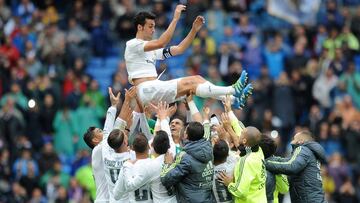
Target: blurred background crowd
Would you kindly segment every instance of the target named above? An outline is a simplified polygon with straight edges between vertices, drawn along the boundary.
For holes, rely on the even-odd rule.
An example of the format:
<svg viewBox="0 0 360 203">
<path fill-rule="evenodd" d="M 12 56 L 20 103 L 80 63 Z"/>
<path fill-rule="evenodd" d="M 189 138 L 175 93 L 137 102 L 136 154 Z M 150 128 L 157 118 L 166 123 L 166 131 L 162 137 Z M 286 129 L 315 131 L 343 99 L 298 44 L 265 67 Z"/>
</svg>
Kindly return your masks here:
<svg viewBox="0 0 360 203">
<path fill-rule="evenodd" d="M 156 14 L 156 38 L 164 31 L 172 17 L 176 1 L 150 0 L 0 0 L 0 202 L 89 202 L 95 195 L 95 187 L 91 170 L 91 153 L 81 137 L 89 126 L 102 127 L 106 110 L 109 105 L 106 89 L 109 85 L 118 92 L 130 87 L 123 58 L 125 42 L 135 36 L 135 29 L 131 20 L 138 11 L 147 10 Z M 187 9 L 178 25 L 172 43 L 178 43 L 190 29 L 193 19 L 200 14 L 206 17 L 206 27 L 199 32 L 190 49 L 183 55 L 159 62 L 158 71 L 166 70 L 161 79 L 165 80 L 190 75 L 200 74 L 216 85 L 228 85 L 234 83 L 243 69 L 247 70 L 255 89 L 244 110 L 235 112 L 246 125 L 253 125 L 278 140 L 279 147 L 278 154 L 283 155 L 291 151 L 290 141 L 296 128 L 310 129 L 316 136 L 317 140 L 325 149 L 328 161 L 327 165 L 322 166 L 324 188 L 329 202 L 360 202 L 360 0 L 187 0 Z M 195 99 L 199 109 L 209 105 L 214 113 L 222 111 L 222 105 L 218 101 Z M 185 112 L 181 104 L 177 113 Z"/>
</svg>

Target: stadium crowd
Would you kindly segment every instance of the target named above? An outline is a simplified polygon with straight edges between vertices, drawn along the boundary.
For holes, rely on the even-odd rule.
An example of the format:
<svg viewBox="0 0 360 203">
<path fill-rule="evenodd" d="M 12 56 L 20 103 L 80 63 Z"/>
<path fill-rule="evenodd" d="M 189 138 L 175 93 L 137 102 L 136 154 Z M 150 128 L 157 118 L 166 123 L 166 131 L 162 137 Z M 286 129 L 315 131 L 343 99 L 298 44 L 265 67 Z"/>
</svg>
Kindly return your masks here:
<svg viewBox="0 0 360 203">
<path fill-rule="evenodd" d="M 104 60 L 115 55 L 119 57 L 118 67 L 114 73 L 111 87 L 116 95 L 119 91 L 125 98 L 125 89 L 130 88 L 123 59 L 125 42 L 134 37 L 136 31 L 132 21 L 137 12 L 145 10 L 156 14 L 156 36 L 160 35 L 167 27 L 177 2 L 156 0 L 48 0 L 42 1 L 20 0 L 0 0 L 0 202 L 86 202 L 94 200 L 96 191 L 91 166 L 91 152 L 82 136 L 91 125 L 102 129 L 110 99 L 99 87 L 102 81 L 97 81 L 95 76 L 87 73 L 88 64 L 94 59 Z M 275 139 L 278 146 L 277 155 L 288 155 L 291 151 L 290 142 L 296 131 L 309 130 L 315 135 L 315 140 L 325 149 L 326 163 L 321 168 L 324 191 L 329 202 L 360 202 L 360 1 L 354 0 L 322 1 L 314 25 L 293 25 L 268 13 L 265 0 L 248 1 L 188 0 L 186 12 L 178 25 L 173 43 L 178 42 L 190 28 L 195 17 L 201 14 L 206 18 L 205 26 L 198 34 L 191 47 L 182 57 L 169 59 L 169 63 L 158 63 L 159 73 L 166 68 L 161 79 L 170 79 L 180 76 L 200 74 L 213 83 L 222 86 L 233 84 L 239 77 L 243 69 L 247 70 L 255 90 L 243 110 L 234 110 L 235 116 L 247 126 L 253 126 Z M 224 110 L 223 104 L 215 100 L 194 98 L 197 108 L 210 107 L 212 113 L 220 116 Z M 177 110 L 173 117 L 186 118 L 186 107 L 185 103 L 178 103 Z M 145 108 L 150 128 L 154 128 L 156 110 Z M 226 118 L 220 120 L 226 123 Z"/>
</svg>

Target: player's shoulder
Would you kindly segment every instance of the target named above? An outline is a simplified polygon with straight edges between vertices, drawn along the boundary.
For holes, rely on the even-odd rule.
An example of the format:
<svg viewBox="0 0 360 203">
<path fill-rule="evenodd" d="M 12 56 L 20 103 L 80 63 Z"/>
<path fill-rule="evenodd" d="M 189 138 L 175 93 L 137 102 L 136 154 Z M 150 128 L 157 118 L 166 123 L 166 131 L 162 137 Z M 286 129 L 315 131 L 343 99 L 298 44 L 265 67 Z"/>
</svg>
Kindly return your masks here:
<svg viewBox="0 0 360 203">
<path fill-rule="evenodd" d="M 94 155 L 95 155 L 102 152 L 102 142 L 101 142 L 93 148 L 92 153 Z"/>
<path fill-rule="evenodd" d="M 146 41 L 136 38 L 134 38 L 126 42 L 126 46 L 136 46 L 141 44 L 145 42 Z"/>
</svg>

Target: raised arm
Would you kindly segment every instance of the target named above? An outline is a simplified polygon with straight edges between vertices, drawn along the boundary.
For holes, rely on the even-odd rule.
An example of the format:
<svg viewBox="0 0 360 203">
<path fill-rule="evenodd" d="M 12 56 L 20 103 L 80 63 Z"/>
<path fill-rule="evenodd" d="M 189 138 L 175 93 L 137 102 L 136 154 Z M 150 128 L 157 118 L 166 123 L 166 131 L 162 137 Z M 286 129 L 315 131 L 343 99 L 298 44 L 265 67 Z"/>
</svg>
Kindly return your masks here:
<svg viewBox="0 0 360 203">
<path fill-rule="evenodd" d="M 210 114 L 210 108 L 208 107 L 204 107 L 203 110 L 203 116 L 204 114 L 203 118 L 204 122 L 203 120 L 204 132 L 204 139 L 209 140 L 210 140 L 210 120 L 209 122 Z"/>
<path fill-rule="evenodd" d="M 150 130 L 150 127 L 149 127 L 146 115 L 144 111 L 144 109 L 140 101 L 136 95 L 136 101 L 135 112 L 138 112 L 139 116 L 140 128 L 141 132 L 143 132 L 147 138 L 148 140 L 152 139 L 153 135 Z"/>
<path fill-rule="evenodd" d="M 178 55 L 183 53 L 191 44 L 195 37 L 197 33 L 201 28 L 205 22 L 205 20 L 203 16 L 197 16 L 193 23 L 192 28 L 188 34 L 181 42 L 181 43 L 175 46 L 171 46 L 170 48 L 170 52 L 172 56 Z"/>
<path fill-rule="evenodd" d="M 156 124 L 155 133 L 155 135 L 157 131 L 162 130 L 166 132 L 169 138 L 170 144 L 170 151 L 175 157 L 176 151 L 176 146 L 173 140 L 170 128 L 169 122 L 170 118 L 176 111 L 177 107 L 176 105 L 171 107 L 165 102 L 162 102 L 160 101 L 157 107 L 154 106 L 152 107 L 156 109 L 158 119 L 157 120 Z"/>
<path fill-rule="evenodd" d="M 169 117 L 168 113 L 169 105 L 164 102 L 160 101 L 157 106 L 150 104 L 152 107 L 156 112 L 156 114 L 157 118 L 155 126 L 154 133 L 161 130 L 166 132 L 167 134 L 171 135 L 171 132 L 169 124 Z"/>
<path fill-rule="evenodd" d="M 131 98 L 134 98 L 136 95 L 136 89 L 135 87 L 131 87 L 125 94 L 125 99 L 122 106 L 119 114 L 118 117 L 115 122 L 114 127 L 115 128 L 119 128 L 117 129 L 123 130 L 127 128 L 130 128 L 133 122 L 133 113 L 132 115 L 133 110 L 131 107 L 130 102 L 131 104 Z"/>
<path fill-rule="evenodd" d="M 116 115 L 116 107 L 120 100 L 120 92 L 115 96 L 113 93 L 111 88 L 109 87 L 108 89 L 111 106 L 108 108 L 105 121 L 103 130 L 104 132 L 104 134 L 103 139 L 106 140 L 107 138 L 107 137 L 113 129 Z"/>
<path fill-rule="evenodd" d="M 193 102 L 193 97 L 194 96 L 190 95 L 186 98 L 187 105 L 188 105 L 191 116 L 191 121 L 194 121 L 202 123 L 203 121 L 203 119 L 194 101 Z"/>
<path fill-rule="evenodd" d="M 144 49 L 145 52 L 150 51 L 156 50 L 162 48 L 163 48 L 169 43 L 172 38 L 178 21 L 179 21 L 181 14 L 181 12 L 185 10 L 186 8 L 186 6 L 182 5 L 177 5 L 176 10 L 175 8 L 174 16 L 170 24 L 167 29 L 158 39 L 150 41 L 149 42 L 145 44 Z"/>
<path fill-rule="evenodd" d="M 231 105 L 231 99 L 229 95 L 228 94 L 225 98 L 225 101 L 223 103 L 225 111 L 229 117 L 231 125 L 236 135 L 239 137 L 241 136 L 241 134 L 242 130 L 246 127 L 241 123 L 243 122 L 239 121 L 232 110 Z"/>
</svg>

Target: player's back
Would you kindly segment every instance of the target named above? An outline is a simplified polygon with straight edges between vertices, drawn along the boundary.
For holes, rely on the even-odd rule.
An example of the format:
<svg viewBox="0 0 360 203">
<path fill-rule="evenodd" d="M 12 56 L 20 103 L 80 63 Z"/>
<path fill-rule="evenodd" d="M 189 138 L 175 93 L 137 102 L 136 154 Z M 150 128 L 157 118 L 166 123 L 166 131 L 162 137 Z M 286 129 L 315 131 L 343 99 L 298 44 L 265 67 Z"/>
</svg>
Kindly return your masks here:
<svg viewBox="0 0 360 203">
<path fill-rule="evenodd" d="M 234 154 L 229 153 L 229 155 L 226 161 L 226 162 L 223 163 L 214 167 L 214 176 L 213 193 L 217 202 L 225 203 L 229 203 L 233 202 L 232 194 L 228 191 L 226 186 L 218 181 L 217 180 L 217 176 L 222 172 L 230 176 L 233 176 L 233 172 L 237 159 Z"/>
<path fill-rule="evenodd" d="M 151 182 L 151 189 L 153 197 L 153 202 L 156 203 L 175 203 L 177 202 L 175 194 L 170 194 L 169 196 L 169 193 L 166 188 L 162 185 L 160 178 L 160 174 L 164 163 L 164 155 L 160 155 L 160 156 L 152 160 L 152 167 L 154 167 L 154 178 Z"/>
<path fill-rule="evenodd" d="M 129 194 L 129 202 L 131 203 L 135 203 L 139 202 L 144 203 L 152 203 L 152 195 L 150 187 L 150 183 L 148 183 L 133 191 L 130 191 Z M 149 158 L 145 159 L 141 159 L 136 161 L 133 166 L 132 171 L 133 169 L 132 173 L 141 175 L 142 174 L 146 174 L 147 172 L 147 170 L 152 170 L 151 163 L 152 160 Z"/>
<path fill-rule="evenodd" d="M 109 202 L 109 193 L 105 176 L 104 167 L 102 156 L 102 142 L 101 142 L 96 146 L 95 146 L 92 152 L 92 169 L 95 181 L 96 187 L 96 198 L 94 202 L 97 203 L 102 203 Z"/>
<path fill-rule="evenodd" d="M 134 152 L 130 151 L 121 153 L 117 153 L 106 143 L 104 143 L 102 151 L 104 167 L 104 171 L 108 189 L 109 193 L 109 201 L 110 203 L 115 202 L 128 202 L 129 200 L 128 194 L 123 195 L 119 200 L 115 200 L 114 197 L 113 190 L 119 174 L 121 169 L 122 169 L 124 162 L 135 159 L 135 155 Z"/>
</svg>

